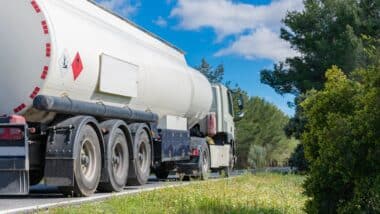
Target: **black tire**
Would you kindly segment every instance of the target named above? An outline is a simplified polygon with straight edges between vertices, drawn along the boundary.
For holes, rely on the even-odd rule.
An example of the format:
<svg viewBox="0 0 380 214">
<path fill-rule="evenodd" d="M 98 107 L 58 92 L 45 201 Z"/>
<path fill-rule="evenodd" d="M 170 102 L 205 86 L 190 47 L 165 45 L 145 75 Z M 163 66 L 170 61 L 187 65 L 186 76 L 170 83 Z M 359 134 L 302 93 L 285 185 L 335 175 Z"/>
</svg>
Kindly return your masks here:
<svg viewBox="0 0 380 214">
<path fill-rule="evenodd" d="M 199 178 L 202 180 L 206 180 L 209 178 L 210 172 L 210 154 L 208 145 L 205 143 L 204 143 L 201 148 L 201 151 L 199 159 L 198 166 Z"/>
<path fill-rule="evenodd" d="M 126 184 L 128 173 L 129 163 L 129 159 L 128 146 L 126 137 L 124 133 L 121 129 L 117 128 L 112 133 L 108 133 L 104 138 L 107 146 L 106 150 L 106 165 L 104 170 L 106 170 L 105 174 L 107 177 L 107 182 L 100 182 L 98 190 L 105 192 L 119 192 L 123 190 Z"/>
<path fill-rule="evenodd" d="M 140 126 L 134 135 L 133 147 L 134 159 L 130 162 L 128 179 L 127 182 L 128 185 L 136 186 L 140 186 L 146 184 L 148 180 L 150 173 L 151 159 L 152 155 L 151 150 L 151 141 L 148 133 L 144 126 Z"/>
<path fill-rule="evenodd" d="M 98 186 L 100 178 L 101 168 L 101 151 L 98 137 L 94 129 L 89 125 L 84 125 L 81 130 L 76 141 L 77 153 L 74 162 L 74 187 L 65 187 L 59 189 L 66 195 L 70 195 L 78 197 L 85 196 L 89 196 L 93 194 L 96 190 Z"/>
<path fill-rule="evenodd" d="M 170 173 L 171 172 L 163 167 L 159 167 L 155 169 L 154 168 L 154 172 L 156 176 L 159 180 L 166 180 L 168 177 Z"/>
</svg>

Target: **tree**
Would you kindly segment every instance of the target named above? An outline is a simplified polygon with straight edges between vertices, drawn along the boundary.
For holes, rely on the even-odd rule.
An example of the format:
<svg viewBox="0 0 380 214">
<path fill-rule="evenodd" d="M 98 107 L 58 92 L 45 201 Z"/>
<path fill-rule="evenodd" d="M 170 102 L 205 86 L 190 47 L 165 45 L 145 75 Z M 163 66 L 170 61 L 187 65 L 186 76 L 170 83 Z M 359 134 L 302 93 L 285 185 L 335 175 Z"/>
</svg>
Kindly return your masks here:
<svg viewBox="0 0 380 214">
<path fill-rule="evenodd" d="M 285 128 L 287 136 L 299 139 L 305 129 L 308 120 L 299 104 L 305 100 L 307 91 L 314 89 L 318 90 L 322 89 L 326 79 L 324 75 L 326 70 L 334 65 L 338 65 L 346 74 L 350 74 L 355 70 L 359 68 L 366 68 L 371 60 L 366 52 L 369 46 L 367 38 L 379 39 L 380 35 L 380 1 L 375 0 L 304 0 L 305 11 L 288 13 L 284 20 L 286 27 L 281 30 L 281 38 L 290 43 L 292 47 L 298 51 L 300 55 L 292 58 L 288 58 L 285 62 L 280 62 L 274 65 L 273 69 L 265 69 L 261 71 L 261 81 L 273 87 L 278 93 L 283 94 L 290 93 L 296 95 L 295 103 L 296 113 L 294 117 L 290 119 Z M 302 153 L 299 153 L 299 158 L 304 160 L 299 163 L 306 162 L 302 157 Z"/>
<path fill-rule="evenodd" d="M 215 69 L 203 58 L 200 65 L 197 67 L 195 68 L 198 70 L 207 77 L 210 82 L 213 83 L 222 83 L 224 75 L 224 67 L 222 64 L 218 65 Z"/>
<path fill-rule="evenodd" d="M 380 38 L 380 1 L 375 0 L 304 0 L 305 11 L 288 13 L 284 20 L 286 27 L 281 30 L 281 38 L 290 43 L 292 47 L 298 51 L 300 55 L 274 65 L 274 69 L 265 69 L 261 71 L 261 78 L 262 82 L 271 86 L 280 94 L 290 93 L 295 95 L 299 98 L 309 90 L 315 89 L 321 90 L 326 79 L 324 75 L 326 70 L 335 64 L 348 75 L 358 68 L 365 68 L 368 63 L 368 59 L 365 53 L 365 42 L 362 35 L 369 36 L 376 39 Z M 305 119 L 302 115 L 302 110 L 298 108 L 302 99 L 296 101 L 297 108 L 295 117 L 288 123 L 287 132 L 291 135 L 300 136 L 305 125 Z"/>
<path fill-rule="evenodd" d="M 245 115 L 243 119 L 237 123 L 238 155 L 238 166 L 241 168 L 258 168 L 267 166 L 272 162 L 276 162 L 281 163 L 287 160 L 296 146 L 297 142 L 286 137 L 283 130 L 289 119 L 284 113 L 275 106 L 257 97 L 251 97 L 246 104 Z"/>
<path fill-rule="evenodd" d="M 366 69 L 361 69 L 354 72 L 348 77 L 339 69 L 335 66 L 326 73 L 327 82 L 322 90 L 309 92 L 307 99 L 301 103 L 304 113 L 308 119 L 302 139 L 305 147 L 306 156 L 310 163 L 310 172 L 305 183 L 306 194 L 311 198 L 307 203 L 306 211 L 310 213 L 380 213 L 380 94 L 380 68 L 379 63 Z"/>
<path fill-rule="evenodd" d="M 313 89 L 321 89 L 325 80 L 324 74 L 327 69 L 334 65 L 336 65 L 349 74 L 357 68 L 365 65 L 366 59 L 363 46 L 362 35 L 366 35 L 375 38 L 380 38 L 380 19 L 378 11 L 380 10 L 380 2 L 371 0 L 305 0 L 305 10 L 301 12 L 290 12 L 283 21 L 288 28 L 281 29 L 281 38 L 290 43 L 292 47 L 299 51 L 302 55 L 292 58 L 288 58 L 285 63 L 276 64 L 272 70 L 265 69 L 261 73 L 262 81 L 271 86 L 278 92 L 282 94 L 284 93 L 301 94 Z"/>
</svg>

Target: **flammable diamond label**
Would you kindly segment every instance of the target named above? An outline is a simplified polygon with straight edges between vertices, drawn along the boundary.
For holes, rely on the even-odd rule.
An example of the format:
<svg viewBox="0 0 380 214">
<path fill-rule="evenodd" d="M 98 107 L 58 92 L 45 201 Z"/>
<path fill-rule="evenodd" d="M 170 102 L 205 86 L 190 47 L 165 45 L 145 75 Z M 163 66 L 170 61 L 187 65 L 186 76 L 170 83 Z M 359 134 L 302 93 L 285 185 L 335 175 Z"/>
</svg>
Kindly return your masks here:
<svg viewBox="0 0 380 214">
<path fill-rule="evenodd" d="M 82 60 L 80 56 L 79 51 L 76 55 L 72 64 L 72 69 L 74 77 L 74 80 L 76 80 L 80 75 L 83 70 L 83 65 Z"/>
</svg>

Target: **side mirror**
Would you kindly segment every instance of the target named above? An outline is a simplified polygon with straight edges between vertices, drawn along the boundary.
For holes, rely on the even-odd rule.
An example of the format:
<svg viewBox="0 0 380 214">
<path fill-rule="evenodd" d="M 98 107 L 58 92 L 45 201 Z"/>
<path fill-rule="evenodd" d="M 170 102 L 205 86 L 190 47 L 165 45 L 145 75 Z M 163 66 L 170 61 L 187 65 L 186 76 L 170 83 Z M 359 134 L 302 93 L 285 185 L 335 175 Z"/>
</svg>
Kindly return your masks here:
<svg viewBox="0 0 380 214">
<path fill-rule="evenodd" d="M 238 101 L 238 107 L 241 112 L 244 110 L 244 100 L 243 95 L 240 95 L 237 101 Z"/>
<path fill-rule="evenodd" d="M 237 122 L 241 120 L 243 117 L 244 119 L 245 114 L 244 110 L 243 112 L 244 108 L 244 99 L 243 95 L 240 95 L 237 101 L 238 103 L 239 112 L 235 117 L 234 121 Z"/>
</svg>

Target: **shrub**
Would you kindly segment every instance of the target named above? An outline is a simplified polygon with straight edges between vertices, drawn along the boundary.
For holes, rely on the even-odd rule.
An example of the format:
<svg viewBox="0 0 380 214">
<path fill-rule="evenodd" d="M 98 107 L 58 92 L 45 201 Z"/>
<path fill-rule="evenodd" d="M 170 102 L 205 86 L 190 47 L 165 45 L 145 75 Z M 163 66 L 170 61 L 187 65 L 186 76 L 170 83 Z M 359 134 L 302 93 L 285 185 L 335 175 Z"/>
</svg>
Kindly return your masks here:
<svg viewBox="0 0 380 214">
<path fill-rule="evenodd" d="M 301 104 L 307 119 L 306 129 L 302 137 L 305 148 L 305 154 L 310 164 L 310 172 L 305 184 L 306 193 L 311 199 L 307 202 L 306 209 L 307 213 L 380 213 L 380 71 L 380 67 L 357 71 L 349 79 L 336 66 L 326 72 L 327 81 L 323 90 L 310 92 L 307 99 Z"/>
</svg>

